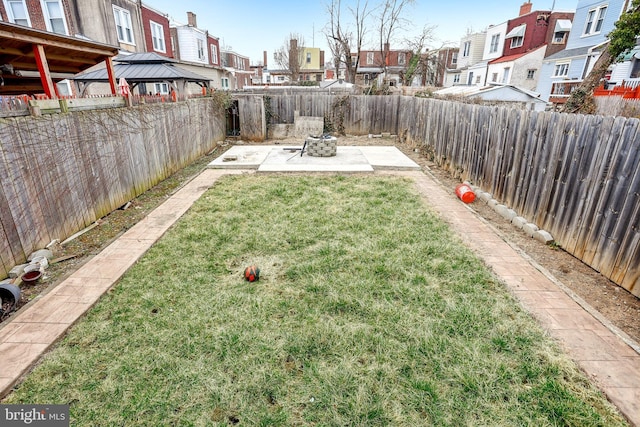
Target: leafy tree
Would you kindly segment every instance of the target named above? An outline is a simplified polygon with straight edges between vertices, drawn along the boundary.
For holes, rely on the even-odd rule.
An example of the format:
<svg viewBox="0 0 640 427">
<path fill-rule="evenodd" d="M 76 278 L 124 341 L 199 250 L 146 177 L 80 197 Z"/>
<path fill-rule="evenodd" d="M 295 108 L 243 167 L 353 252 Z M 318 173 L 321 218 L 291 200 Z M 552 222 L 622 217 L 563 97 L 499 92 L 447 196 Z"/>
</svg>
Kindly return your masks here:
<svg viewBox="0 0 640 427">
<path fill-rule="evenodd" d="M 609 40 L 588 76 L 584 80 L 571 94 L 571 95 L 561 111 L 575 113 L 595 113 L 595 104 L 593 98 L 593 92 L 603 79 L 610 65 L 616 61 L 620 56 L 624 52 L 635 47 L 637 38 L 640 33 L 640 0 L 633 0 L 631 7 L 624 13 L 623 13 L 615 24 L 615 28 L 608 34 Z"/>
</svg>

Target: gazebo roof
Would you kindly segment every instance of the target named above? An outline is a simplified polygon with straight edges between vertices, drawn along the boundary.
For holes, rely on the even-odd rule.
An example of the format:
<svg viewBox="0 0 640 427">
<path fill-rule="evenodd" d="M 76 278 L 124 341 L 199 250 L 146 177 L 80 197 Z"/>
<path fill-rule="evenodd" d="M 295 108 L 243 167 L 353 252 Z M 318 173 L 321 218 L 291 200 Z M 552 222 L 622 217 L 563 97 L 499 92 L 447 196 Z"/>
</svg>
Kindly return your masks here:
<svg viewBox="0 0 640 427">
<path fill-rule="evenodd" d="M 116 79 L 124 78 L 131 84 L 148 82 L 171 81 L 179 80 L 199 83 L 200 82 L 209 82 L 208 78 L 202 76 L 187 70 L 174 66 L 175 60 L 153 53 L 138 53 L 129 55 L 118 55 L 114 60 L 114 68 Z M 92 71 L 81 73 L 73 77 L 76 82 L 85 83 L 100 82 L 104 82 L 108 81 L 108 74 L 106 68 Z"/>
</svg>

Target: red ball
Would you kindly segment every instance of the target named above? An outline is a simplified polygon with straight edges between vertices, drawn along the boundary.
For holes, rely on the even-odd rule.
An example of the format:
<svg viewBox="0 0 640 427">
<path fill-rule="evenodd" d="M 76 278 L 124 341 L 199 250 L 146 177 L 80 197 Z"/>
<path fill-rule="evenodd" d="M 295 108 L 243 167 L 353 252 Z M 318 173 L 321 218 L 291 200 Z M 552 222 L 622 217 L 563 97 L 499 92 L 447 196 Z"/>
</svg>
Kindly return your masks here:
<svg viewBox="0 0 640 427">
<path fill-rule="evenodd" d="M 257 266 L 247 266 L 244 272 L 244 277 L 247 281 L 252 282 L 259 280 L 260 270 Z"/>
</svg>

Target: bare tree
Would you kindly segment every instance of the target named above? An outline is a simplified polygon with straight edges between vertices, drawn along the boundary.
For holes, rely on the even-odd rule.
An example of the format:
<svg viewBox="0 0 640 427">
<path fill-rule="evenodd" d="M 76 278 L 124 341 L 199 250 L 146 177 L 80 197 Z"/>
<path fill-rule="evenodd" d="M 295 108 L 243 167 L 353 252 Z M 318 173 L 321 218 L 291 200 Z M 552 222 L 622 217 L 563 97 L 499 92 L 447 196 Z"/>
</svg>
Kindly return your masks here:
<svg viewBox="0 0 640 427">
<path fill-rule="evenodd" d="M 292 81 L 298 81 L 303 62 L 304 46 L 305 43 L 302 35 L 291 33 L 288 38 L 283 44 L 274 54 L 274 60 L 282 70 L 287 70 Z"/>
<path fill-rule="evenodd" d="M 414 76 L 418 75 L 422 76 L 422 85 L 425 86 L 426 77 L 431 71 L 432 65 L 431 67 L 429 55 L 425 52 L 428 50 L 428 46 L 434 39 L 434 33 L 436 26 L 430 25 L 425 25 L 420 34 L 413 38 L 405 40 L 405 43 L 411 52 L 411 56 L 407 69 L 402 75 L 403 85 L 411 85 Z"/>
<path fill-rule="evenodd" d="M 334 57 L 334 63 L 336 67 L 336 73 L 339 73 L 341 65 L 345 65 L 346 77 L 347 82 L 355 83 L 355 79 L 364 37 L 366 32 L 365 22 L 371 12 L 368 7 L 368 0 L 362 2 L 358 0 L 355 7 L 347 7 L 353 19 L 353 25 L 355 32 L 348 30 L 350 23 L 344 21 L 342 15 L 342 4 L 341 0 L 331 0 L 331 2 L 327 7 L 327 12 L 329 17 L 329 21 L 325 29 L 325 33 L 331 52 Z M 352 53 L 355 53 L 355 62 L 352 57 Z"/>
<path fill-rule="evenodd" d="M 402 29 L 409 21 L 405 19 L 403 13 L 406 7 L 415 4 L 415 0 L 385 0 L 384 4 L 381 6 L 380 11 L 377 17 L 378 19 L 379 46 L 381 54 L 381 62 L 380 66 L 383 70 L 383 75 L 386 76 L 390 45 L 392 39 L 398 30 Z"/>
</svg>

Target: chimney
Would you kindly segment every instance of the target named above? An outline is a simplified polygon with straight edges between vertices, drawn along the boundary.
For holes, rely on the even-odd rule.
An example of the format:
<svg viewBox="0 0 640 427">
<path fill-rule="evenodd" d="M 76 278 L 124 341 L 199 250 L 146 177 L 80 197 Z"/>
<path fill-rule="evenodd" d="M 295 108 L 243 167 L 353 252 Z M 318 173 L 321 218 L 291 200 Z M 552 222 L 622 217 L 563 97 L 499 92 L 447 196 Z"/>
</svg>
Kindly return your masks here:
<svg viewBox="0 0 640 427">
<path fill-rule="evenodd" d="M 531 12 L 532 8 L 532 3 L 530 2 L 526 2 L 521 5 L 520 10 L 519 16 L 522 16 L 527 14 Z"/>
<path fill-rule="evenodd" d="M 263 67 L 267 68 L 267 51 L 265 51 L 267 50 L 263 51 Z"/>
<path fill-rule="evenodd" d="M 193 27 L 197 27 L 196 14 L 192 12 L 187 12 L 188 24 L 189 26 Z"/>
</svg>

